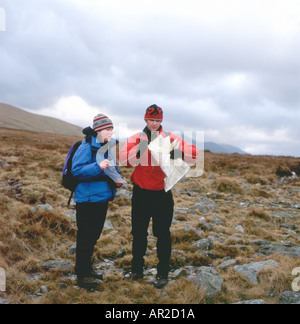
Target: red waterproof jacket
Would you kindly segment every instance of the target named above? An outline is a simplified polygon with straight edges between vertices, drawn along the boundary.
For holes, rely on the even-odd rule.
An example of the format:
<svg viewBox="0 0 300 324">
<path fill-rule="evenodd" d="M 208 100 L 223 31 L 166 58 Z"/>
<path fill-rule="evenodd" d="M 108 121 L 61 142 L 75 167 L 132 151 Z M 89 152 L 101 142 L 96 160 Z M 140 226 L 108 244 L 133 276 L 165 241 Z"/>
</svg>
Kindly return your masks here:
<svg viewBox="0 0 300 324">
<path fill-rule="evenodd" d="M 139 157 L 138 151 L 142 142 L 150 142 L 145 132 L 141 132 L 130 137 L 124 146 L 119 156 L 120 163 L 124 166 L 130 167 L 136 167 L 131 176 L 132 182 L 141 188 L 144 189 L 157 191 L 164 190 L 165 186 L 164 180 L 166 176 L 156 161 L 152 158 L 150 150 L 148 149 Z M 162 126 L 158 133 L 164 137 L 165 137 L 169 134 L 171 143 L 177 139 L 180 143 L 179 150 L 183 151 L 183 158 L 186 163 L 195 163 L 198 156 L 199 156 L 200 152 L 194 145 L 188 143 L 173 133 L 168 133 L 164 132 Z"/>
</svg>

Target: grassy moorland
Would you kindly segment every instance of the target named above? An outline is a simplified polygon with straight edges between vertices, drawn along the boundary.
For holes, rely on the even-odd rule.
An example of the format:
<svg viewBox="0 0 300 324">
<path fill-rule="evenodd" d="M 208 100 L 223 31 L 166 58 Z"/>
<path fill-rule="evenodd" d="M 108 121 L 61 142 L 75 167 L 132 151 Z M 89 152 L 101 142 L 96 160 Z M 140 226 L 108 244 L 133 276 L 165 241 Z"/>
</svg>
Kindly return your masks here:
<svg viewBox="0 0 300 324">
<path fill-rule="evenodd" d="M 187 179 L 177 184 L 173 191 L 176 207 L 172 235 L 173 245 L 171 282 L 162 290 L 155 289 L 152 283 L 157 262 L 154 237 L 150 234 L 147 258 L 147 275 L 145 279 L 137 282 L 123 280 L 123 275 L 130 267 L 131 256 L 130 211 L 130 200 L 123 195 L 110 204 L 108 215 L 109 225 L 98 242 L 94 257 L 95 265 L 104 271 L 104 280 L 97 291 L 91 293 L 77 287 L 72 270 L 64 269 L 46 270 L 42 263 L 51 260 L 66 261 L 73 267 L 75 256 L 69 249 L 76 240 L 76 224 L 68 217 L 74 212 L 67 208 L 69 192 L 60 186 L 62 168 L 66 154 L 77 138 L 55 135 L 49 135 L 4 129 L 0 129 L 0 267 L 6 270 L 6 292 L 0 292 L 0 297 L 13 304 L 76 303 L 148 303 L 195 304 L 211 302 L 221 304 L 253 299 L 262 299 L 274 305 L 283 291 L 291 291 L 292 270 L 300 265 L 300 259 L 288 253 L 261 253 L 264 242 L 286 248 L 299 247 L 300 209 L 300 178 L 281 178 L 293 171 L 299 173 L 300 158 L 284 157 L 214 154 L 205 152 L 205 172 L 201 178 Z M 195 272 L 202 266 L 212 266 L 223 279 L 222 291 L 211 300 L 206 299 L 205 290 L 197 288 L 192 279 Z M 270 259 L 276 261 L 280 267 L 261 270 L 258 274 L 258 284 L 254 284 L 244 275 L 235 271 L 232 265 L 222 270 L 217 267 L 226 260 L 231 260 L 237 266 Z M 120 168 L 128 182 L 132 170 Z M 49 210 L 33 208 L 45 204 L 51 205 Z M 207 245 L 198 244 L 199 240 Z"/>
</svg>

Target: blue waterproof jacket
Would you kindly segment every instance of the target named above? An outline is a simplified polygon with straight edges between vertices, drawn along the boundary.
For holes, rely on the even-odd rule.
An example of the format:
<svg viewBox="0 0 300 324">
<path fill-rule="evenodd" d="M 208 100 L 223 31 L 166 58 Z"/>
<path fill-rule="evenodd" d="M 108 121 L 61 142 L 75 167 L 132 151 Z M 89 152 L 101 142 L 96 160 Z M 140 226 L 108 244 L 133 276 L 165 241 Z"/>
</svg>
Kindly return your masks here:
<svg viewBox="0 0 300 324">
<path fill-rule="evenodd" d="M 72 165 L 72 175 L 80 182 L 75 191 L 74 200 L 77 203 L 84 203 L 88 202 L 95 203 L 104 203 L 113 200 L 116 194 L 116 189 L 109 185 L 108 181 L 99 181 L 99 177 L 104 177 L 106 176 L 104 172 L 100 167 L 96 160 L 97 154 L 105 154 L 105 152 L 101 152 L 101 145 L 93 135 L 91 138 L 91 142 L 83 141 L 81 146 L 78 149 L 73 158 Z M 107 154 L 104 158 L 107 158 Z"/>
</svg>

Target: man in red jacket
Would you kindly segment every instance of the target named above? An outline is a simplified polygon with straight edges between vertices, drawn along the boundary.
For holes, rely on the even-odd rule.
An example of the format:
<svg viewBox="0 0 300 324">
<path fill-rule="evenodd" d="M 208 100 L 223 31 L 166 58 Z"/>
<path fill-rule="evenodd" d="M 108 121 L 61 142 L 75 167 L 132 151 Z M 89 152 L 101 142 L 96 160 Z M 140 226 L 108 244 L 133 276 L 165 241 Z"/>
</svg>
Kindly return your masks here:
<svg viewBox="0 0 300 324">
<path fill-rule="evenodd" d="M 179 137 L 174 134 L 170 133 L 164 131 L 161 125 L 163 121 L 163 109 L 155 105 L 151 105 L 147 110 L 145 116 L 146 128 L 141 132 L 130 137 L 120 153 L 120 163 L 128 167 L 136 167 L 131 177 L 131 179 L 134 185 L 132 203 L 132 224 L 133 246 L 132 272 L 131 277 L 136 280 L 144 277 L 144 258 L 147 248 L 147 243 L 148 229 L 151 217 L 153 221 L 153 235 L 158 238 L 157 245 L 157 253 L 159 261 L 157 272 L 157 277 L 156 286 L 163 286 L 168 283 L 169 266 L 171 255 L 171 238 L 170 229 L 172 222 L 174 210 L 174 201 L 171 191 L 165 192 L 165 181 L 166 175 L 158 164 L 151 155 L 148 145 L 159 136 L 165 137 L 170 136 L 170 143 L 175 141 L 179 142 L 178 148 L 170 152 L 171 159 L 181 158 L 188 163 L 195 163 L 200 152 L 196 147 L 184 141 Z"/>
</svg>

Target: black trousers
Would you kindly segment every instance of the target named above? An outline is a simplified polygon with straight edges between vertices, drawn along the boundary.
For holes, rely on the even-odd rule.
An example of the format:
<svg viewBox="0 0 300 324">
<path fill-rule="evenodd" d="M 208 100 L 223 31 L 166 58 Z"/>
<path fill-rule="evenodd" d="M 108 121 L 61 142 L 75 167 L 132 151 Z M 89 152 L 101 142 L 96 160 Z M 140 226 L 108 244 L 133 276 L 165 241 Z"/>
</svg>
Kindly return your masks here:
<svg viewBox="0 0 300 324">
<path fill-rule="evenodd" d="M 171 236 L 170 229 L 172 222 L 174 210 L 174 202 L 172 192 L 146 190 L 142 189 L 135 184 L 133 192 L 132 205 L 132 218 L 133 252 L 132 269 L 133 272 L 141 272 L 144 267 L 144 258 L 147 248 L 147 244 L 148 228 L 152 217 L 153 224 L 153 235 L 158 238 L 157 245 L 157 255 L 159 260 L 158 269 L 158 274 L 163 275 L 167 275 L 169 271 L 169 266 L 171 255 Z"/>
<path fill-rule="evenodd" d="M 79 279 L 89 276 L 92 271 L 92 255 L 94 251 L 95 246 L 102 232 L 106 218 L 107 211 L 108 207 L 108 203 L 77 203 L 76 208 L 77 228 L 78 226 L 77 237 L 76 257 L 75 272 Z"/>
</svg>

